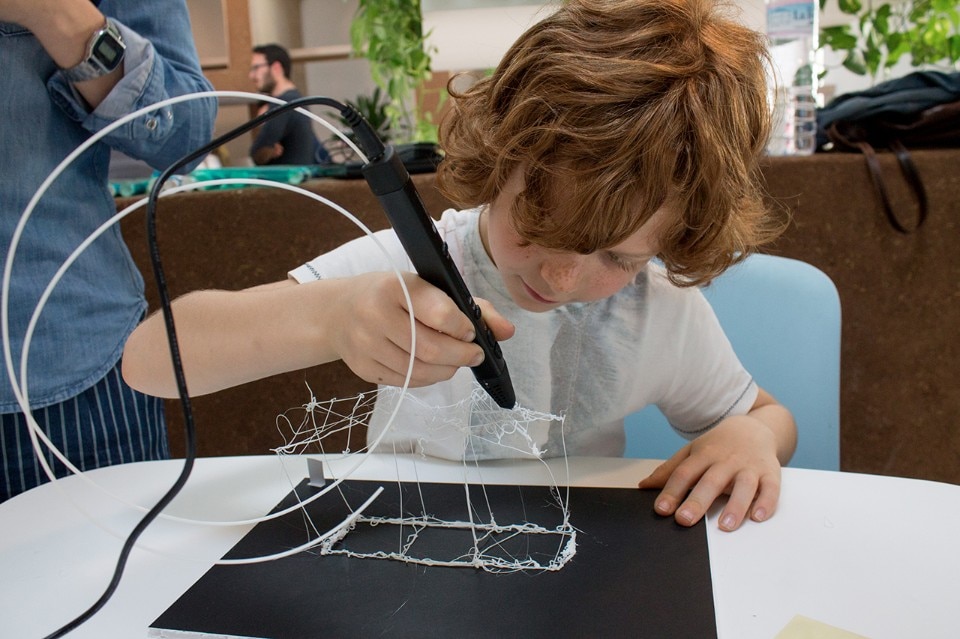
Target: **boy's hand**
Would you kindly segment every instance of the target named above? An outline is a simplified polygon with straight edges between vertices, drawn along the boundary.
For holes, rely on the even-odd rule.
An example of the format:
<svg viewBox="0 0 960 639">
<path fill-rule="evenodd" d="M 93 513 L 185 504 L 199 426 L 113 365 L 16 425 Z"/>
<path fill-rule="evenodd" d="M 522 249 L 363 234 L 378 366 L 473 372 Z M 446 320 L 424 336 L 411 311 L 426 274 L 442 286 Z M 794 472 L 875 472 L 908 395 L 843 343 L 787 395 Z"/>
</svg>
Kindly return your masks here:
<svg viewBox="0 0 960 639">
<path fill-rule="evenodd" d="M 640 488 L 663 488 L 655 503 L 655 509 L 661 515 L 674 517 L 680 525 L 691 526 L 698 522 L 721 494 L 730 494 L 729 499 L 719 518 L 719 527 L 727 532 L 737 529 L 748 514 L 754 521 L 762 521 L 770 517 L 777 506 L 780 490 L 781 465 L 778 459 L 778 442 L 774 431 L 758 419 L 748 414 L 727 418 L 714 428 L 684 447 L 638 484 Z"/>
<path fill-rule="evenodd" d="M 370 382 L 399 386 L 403 384 L 409 363 L 411 338 L 409 311 L 399 283 L 393 273 L 371 273 L 349 279 L 343 297 L 337 305 L 339 315 L 332 324 L 336 333 L 334 342 L 339 356 L 356 374 Z M 413 305 L 416 323 L 416 356 L 410 384 L 414 386 L 424 386 L 448 379 L 461 367 L 478 365 L 483 359 L 483 350 L 473 342 L 475 329 L 469 319 L 444 292 L 411 273 L 403 273 Z M 496 338 L 502 340 L 513 336 L 514 327 L 484 300 L 477 299 L 485 320 Z"/>
</svg>

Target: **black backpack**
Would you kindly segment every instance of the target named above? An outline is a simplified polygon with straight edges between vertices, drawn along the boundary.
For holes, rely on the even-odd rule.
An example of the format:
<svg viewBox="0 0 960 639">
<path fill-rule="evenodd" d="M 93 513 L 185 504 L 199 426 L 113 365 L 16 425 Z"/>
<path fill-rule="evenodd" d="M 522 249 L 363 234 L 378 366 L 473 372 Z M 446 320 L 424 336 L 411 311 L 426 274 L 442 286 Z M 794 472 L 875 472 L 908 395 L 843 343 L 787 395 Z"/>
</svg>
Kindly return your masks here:
<svg viewBox="0 0 960 639">
<path fill-rule="evenodd" d="M 907 149 L 960 147 L 960 73 L 946 73 L 930 71 L 919 71 L 877 85 L 867 90 L 840 95 L 817 112 L 817 149 L 862 152 L 866 159 L 874 189 L 890 222 L 897 231 L 907 233 L 920 228 L 927 215 L 927 198 L 923 182 Z M 916 196 L 918 207 L 917 221 L 910 229 L 902 223 L 891 207 L 879 161 L 876 154 L 876 148 L 894 151 L 904 177 Z"/>
</svg>

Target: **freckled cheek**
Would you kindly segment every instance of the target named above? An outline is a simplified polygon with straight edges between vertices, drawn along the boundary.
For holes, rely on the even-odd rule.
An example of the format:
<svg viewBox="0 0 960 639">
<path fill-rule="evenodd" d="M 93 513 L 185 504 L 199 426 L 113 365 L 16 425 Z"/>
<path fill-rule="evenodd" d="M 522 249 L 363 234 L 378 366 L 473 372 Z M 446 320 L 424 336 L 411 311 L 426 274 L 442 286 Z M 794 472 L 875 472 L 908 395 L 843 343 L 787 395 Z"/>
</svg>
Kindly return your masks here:
<svg viewBox="0 0 960 639">
<path fill-rule="evenodd" d="M 613 295 L 620 291 L 623 287 L 625 283 L 618 281 L 605 280 L 599 284 L 596 289 L 598 295 L 598 299 L 604 299 Z"/>
<path fill-rule="evenodd" d="M 592 278 L 588 279 L 588 285 L 583 298 L 586 301 L 598 300 L 607 298 L 617 293 L 633 280 L 635 276 L 625 273 L 620 272 L 616 273 L 603 273 L 597 274 Z"/>
</svg>

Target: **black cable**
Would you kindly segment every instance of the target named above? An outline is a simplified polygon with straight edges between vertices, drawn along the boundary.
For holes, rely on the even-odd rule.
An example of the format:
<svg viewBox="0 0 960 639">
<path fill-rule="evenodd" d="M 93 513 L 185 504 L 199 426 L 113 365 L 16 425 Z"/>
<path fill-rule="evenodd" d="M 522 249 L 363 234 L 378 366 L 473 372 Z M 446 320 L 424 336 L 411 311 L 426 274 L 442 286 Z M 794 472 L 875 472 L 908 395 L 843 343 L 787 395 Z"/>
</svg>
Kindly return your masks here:
<svg viewBox="0 0 960 639">
<path fill-rule="evenodd" d="M 342 118 L 351 126 L 364 152 L 370 155 L 370 161 L 383 154 L 384 146 L 372 128 L 356 109 L 330 98 L 316 96 L 302 98 L 283 104 L 260 115 L 224 134 L 202 147 L 187 154 L 164 170 L 154 182 L 147 200 L 147 232 L 151 261 L 165 323 L 178 393 L 184 416 L 185 448 L 185 461 L 180 474 L 175 482 L 161 498 L 145 515 L 129 534 L 123 545 L 112 577 L 103 594 L 91 607 L 55 632 L 47 635 L 46 639 L 57 639 L 76 629 L 101 609 L 115 592 L 130 554 L 138 538 L 180 491 L 185 484 L 192 470 L 196 456 L 195 426 L 184 374 L 168 290 L 156 238 L 156 203 L 164 183 L 178 170 L 195 160 L 205 156 L 218 147 L 258 126 L 269 119 L 294 108 L 316 105 L 332 107 L 340 111 Z"/>
</svg>

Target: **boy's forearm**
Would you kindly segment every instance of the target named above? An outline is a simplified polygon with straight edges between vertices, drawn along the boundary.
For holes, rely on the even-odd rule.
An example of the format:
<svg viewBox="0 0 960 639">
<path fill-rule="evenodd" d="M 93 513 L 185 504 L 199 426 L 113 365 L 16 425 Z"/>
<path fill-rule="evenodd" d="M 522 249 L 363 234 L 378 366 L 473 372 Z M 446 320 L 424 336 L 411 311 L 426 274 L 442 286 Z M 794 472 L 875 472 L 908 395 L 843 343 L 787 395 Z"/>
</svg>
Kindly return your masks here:
<svg viewBox="0 0 960 639">
<path fill-rule="evenodd" d="M 318 327 L 325 325 L 324 313 L 337 305 L 317 303 L 336 287 L 336 282 L 331 281 L 308 287 L 302 285 L 272 286 L 236 292 L 209 290 L 192 293 L 176 300 L 173 306 L 182 361 L 189 394 L 193 396 L 206 394 L 278 373 L 302 368 L 336 359 L 337 355 Z M 163 316 L 156 313 L 141 324 L 127 342 L 124 353 L 123 374 L 128 383 L 142 392 L 163 397 L 176 397 L 177 393 Z"/>
</svg>

